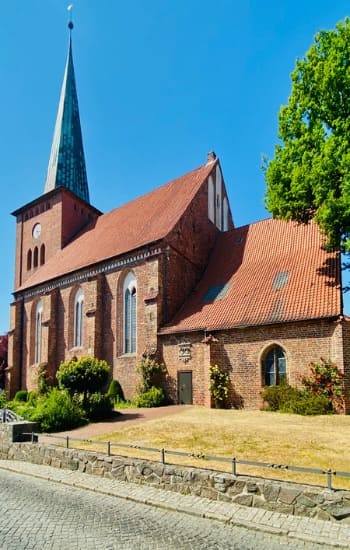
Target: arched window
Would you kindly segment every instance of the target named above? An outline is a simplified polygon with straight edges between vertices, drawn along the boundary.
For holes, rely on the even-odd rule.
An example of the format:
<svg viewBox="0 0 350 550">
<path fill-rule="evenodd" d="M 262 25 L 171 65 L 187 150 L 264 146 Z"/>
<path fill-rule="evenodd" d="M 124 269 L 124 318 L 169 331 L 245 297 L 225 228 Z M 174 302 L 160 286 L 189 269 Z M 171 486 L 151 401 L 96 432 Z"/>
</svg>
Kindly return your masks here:
<svg viewBox="0 0 350 550">
<path fill-rule="evenodd" d="M 228 231 L 228 202 L 226 196 L 223 201 L 223 231 Z"/>
<path fill-rule="evenodd" d="M 33 261 L 33 266 L 35 269 L 38 265 L 38 247 L 36 247 L 34 248 Z"/>
<path fill-rule="evenodd" d="M 275 345 L 268 351 L 263 360 L 263 371 L 264 385 L 269 386 L 278 385 L 286 380 L 286 360 L 284 352 L 280 346 Z"/>
<path fill-rule="evenodd" d="M 82 290 L 83 289 L 79 289 L 76 294 L 74 304 L 74 347 L 82 347 L 83 343 L 83 323 L 84 301 L 84 294 Z"/>
<path fill-rule="evenodd" d="M 214 185 L 212 176 L 209 176 L 208 181 L 208 217 L 210 221 L 215 222 L 215 198 Z"/>
<path fill-rule="evenodd" d="M 45 262 L 45 246 L 46 245 L 42 244 L 40 250 L 40 265 L 43 265 Z"/>
<path fill-rule="evenodd" d="M 34 362 L 38 364 L 41 360 L 42 340 L 42 320 L 43 306 L 41 301 L 39 301 L 36 307 L 35 322 L 35 345 Z"/>
<path fill-rule="evenodd" d="M 27 255 L 27 269 L 28 271 L 31 270 L 32 264 L 32 251 L 33 250 L 29 249 Z"/>
<path fill-rule="evenodd" d="M 222 181 L 221 172 L 219 166 L 217 166 L 216 171 L 216 224 L 217 228 L 221 230 L 222 226 L 222 218 L 221 220 L 222 214 Z"/>
<path fill-rule="evenodd" d="M 124 353 L 136 353 L 136 343 L 137 321 L 137 302 L 136 279 L 132 273 L 129 273 L 125 279 L 123 287 L 124 301 Z"/>
</svg>

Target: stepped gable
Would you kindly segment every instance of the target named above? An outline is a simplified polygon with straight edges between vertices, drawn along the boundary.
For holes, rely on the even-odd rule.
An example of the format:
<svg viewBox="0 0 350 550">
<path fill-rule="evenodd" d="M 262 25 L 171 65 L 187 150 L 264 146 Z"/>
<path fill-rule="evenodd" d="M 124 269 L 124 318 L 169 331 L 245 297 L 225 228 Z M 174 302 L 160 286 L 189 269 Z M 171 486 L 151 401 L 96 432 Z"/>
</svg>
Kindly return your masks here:
<svg viewBox="0 0 350 550">
<path fill-rule="evenodd" d="M 339 252 L 327 252 L 323 247 L 323 240 L 315 223 L 300 225 L 296 223 L 272 219 L 268 219 L 229 231 L 220 235 L 213 251 L 205 274 L 197 287 L 181 310 L 168 326 L 162 327 L 161 334 L 201 330 L 215 330 L 228 328 L 254 326 L 304 320 L 335 317 L 341 314 Z"/>
<path fill-rule="evenodd" d="M 157 189 L 103 215 L 85 227 L 83 231 L 70 243 L 51 258 L 32 275 L 17 291 L 31 287 L 126 253 L 158 241 L 168 235 L 184 213 L 212 170 L 216 163 L 204 165 L 168 183 Z"/>
</svg>

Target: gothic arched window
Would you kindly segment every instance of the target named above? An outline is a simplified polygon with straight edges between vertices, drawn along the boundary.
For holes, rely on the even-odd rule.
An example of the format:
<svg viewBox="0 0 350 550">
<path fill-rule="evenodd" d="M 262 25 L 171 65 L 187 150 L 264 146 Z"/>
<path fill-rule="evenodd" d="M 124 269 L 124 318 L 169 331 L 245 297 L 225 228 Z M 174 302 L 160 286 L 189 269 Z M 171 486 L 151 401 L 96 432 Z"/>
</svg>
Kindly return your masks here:
<svg viewBox="0 0 350 550">
<path fill-rule="evenodd" d="M 125 279 L 123 287 L 124 303 L 124 353 L 136 353 L 136 344 L 137 322 L 137 302 L 136 279 L 132 273 L 129 273 Z"/>
<path fill-rule="evenodd" d="M 286 361 L 285 354 L 283 350 L 280 346 L 275 345 L 269 349 L 263 360 L 263 381 L 264 385 L 269 386 L 278 385 L 286 380 Z"/>
<path fill-rule="evenodd" d="M 82 289 L 79 289 L 76 294 L 74 304 L 74 347 L 82 347 L 83 343 L 83 324 L 84 302 L 84 294 Z"/>
<path fill-rule="evenodd" d="M 33 266 L 34 268 L 38 267 L 38 248 L 37 245 L 34 249 L 33 260 Z"/>
<path fill-rule="evenodd" d="M 42 319 L 43 307 L 41 299 L 36 306 L 35 321 L 35 345 L 34 362 L 38 364 L 41 360 L 42 340 Z"/>
<path fill-rule="evenodd" d="M 27 269 L 28 271 L 31 270 L 32 264 L 32 251 L 33 250 L 29 249 L 27 255 Z"/>
</svg>

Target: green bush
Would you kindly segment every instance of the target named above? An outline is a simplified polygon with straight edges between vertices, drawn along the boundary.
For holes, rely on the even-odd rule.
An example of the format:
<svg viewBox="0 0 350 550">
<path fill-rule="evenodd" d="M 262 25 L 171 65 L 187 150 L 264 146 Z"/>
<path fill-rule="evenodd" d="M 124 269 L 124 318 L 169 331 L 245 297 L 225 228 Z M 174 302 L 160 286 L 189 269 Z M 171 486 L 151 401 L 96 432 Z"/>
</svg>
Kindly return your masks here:
<svg viewBox="0 0 350 550">
<path fill-rule="evenodd" d="M 265 387 L 262 394 L 265 404 L 265 410 L 274 411 L 278 411 L 284 413 L 307 415 L 322 415 L 332 413 L 332 405 L 329 399 L 325 396 L 308 393 L 305 389 L 294 388 L 287 384 L 282 384 L 280 385 Z"/>
<path fill-rule="evenodd" d="M 310 377 L 304 377 L 302 381 L 304 386 L 309 394 L 326 397 L 330 403 L 335 412 L 344 412 L 344 375 L 334 363 L 330 360 L 326 360 L 321 357 L 319 362 L 312 362 L 309 364 L 310 370 Z"/>
<path fill-rule="evenodd" d="M 18 390 L 15 395 L 14 400 L 17 401 L 27 402 L 28 400 L 28 391 L 24 390 Z"/>
<path fill-rule="evenodd" d="M 157 407 L 161 406 L 165 404 L 165 396 L 163 388 L 158 388 L 153 386 L 147 391 L 137 396 L 133 402 L 136 407 L 144 407 L 148 408 Z"/>
<path fill-rule="evenodd" d="M 137 364 L 137 369 L 139 373 L 141 378 L 139 388 L 140 394 L 146 393 L 153 387 L 158 387 L 160 380 L 161 376 L 165 371 L 165 367 L 163 364 L 159 364 L 155 359 L 148 356 L 141 358 L 141 361 Z"/>
<path fill-rule="evenodd" d="M 39 391 L 33 390 L 28 393 L 28 398 L 27 400 L 29 405 L 35 406 L 39 397 Z"/>
<path fill-rule="evenodd" d="M 289 411 L 283 411 L 285 412 L 289 412 L 306 416 L 307 415 L 322 415 L 331 414 L 334 412 L 330 400 L 326 397 L 321 395 L 311 394 L 304 393 L 299 396 L 298 400 L 295 401 Z"/>
<path fill-rule="evenodd" d="M 52 432 L 73 429 L 86 423 L 87 421 L 85 414 L 73 400 L 67 391 L 60 390 L 56 388 L 52 388 L 47 395 L 39 397 L 35 408 L 30 411 L 27 418 L 31 420 L 39 423 L 41 431 Z"/>
<path fill-rule="evenodd" d="M 121 386 L 118 380 L 112 380 L 109 387 L 107 394 L 114 404 L 118 403 L 121 401 L 125 402 L 124 394 Z"/>
<path fill-rule="evenodd" d="M 110 375 L 110 368 L 106 361 L 97 359 L 92 357 L 83 357 L 78 360 L 72 360 L 61 363 L 61 364 L 56 374 L 60 389 L 67 389 L 72 396 L 77 393 L 81 393 L 86 396 L 89 393 L 93 393 L 101 391 L 107 383 Z"/>
<path fill-rule="evenodd" d="M 5 408 L 7 401 L 6 394 L 4 390 L 0 389 L 0 408 Z"/>
<path fill-rule="evenodd" d="M 225 400 L 228 396 L 229 378 L 228 374 L 222 370 L 219 366 L 215 364 L 209 368 L 210 378 L 210 384 L 209 388 L 211 396 L 214 401 L 216 407 L 219 408 L 223 407 Z"/>
<path fill-rule="evenodd" d="M 83 401 L 82 406 L 85 413 L 89 421 L 98 421 L 110 418 L 113 410 L 113 404 L 111 399 L 108 395 L 104 395 L 100 393 L 94 393 L 88 395 Z"/>
<path fill-rule="evenodd" d="M 266 386 L 261 394 L 265 404 L 265 410 L 276 411 L 289 412 L 289 410 L 295 400 L 299 399 L 300 394 L 300 390 L 289 385 L 285 383 L 280 385 L 270 386 Z"/>
</svg>

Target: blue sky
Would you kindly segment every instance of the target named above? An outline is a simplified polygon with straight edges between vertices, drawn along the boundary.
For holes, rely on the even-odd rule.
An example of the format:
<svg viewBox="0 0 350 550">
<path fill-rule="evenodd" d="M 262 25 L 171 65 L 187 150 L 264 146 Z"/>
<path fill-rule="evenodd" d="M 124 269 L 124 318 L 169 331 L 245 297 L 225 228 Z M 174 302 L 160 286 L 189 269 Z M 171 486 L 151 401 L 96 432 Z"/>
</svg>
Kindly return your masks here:
<svg viewBox="0 0 350 550">
<path fill-rule="evenodd" d="M 106 212 L 204 163 L 208 151 L 214 150 L 220 158 L 235 224 L 239 226 L 270 216 L 264 207 L 265 184 L 261 164 L 262 154 L 272 158 L 277 138 L 277 119 L 280 106 L 286 102 L 291 88 L 290 74 L 297 59 L 307 51 L 317 30 L 331 28 L 349 14 L 349 2 L 344 0 L 265 0 L 215 0 L 156 0 L 125 2 L 117 0 L 75 0 L 73 11 L 73 51 L 91 201 L 94 206 Z M 12 297 L 14 275 L 15 219 L 10 213 L 43 193 L 44 185 L 68 44 L 68 2 L 61 0 L 13 0 L 1 3 L 0 40 L 0 65 L 2 69 L 0 153 L 1 203 L 0 335 L 9 330 L 9 307 Z"/>
</svg>

